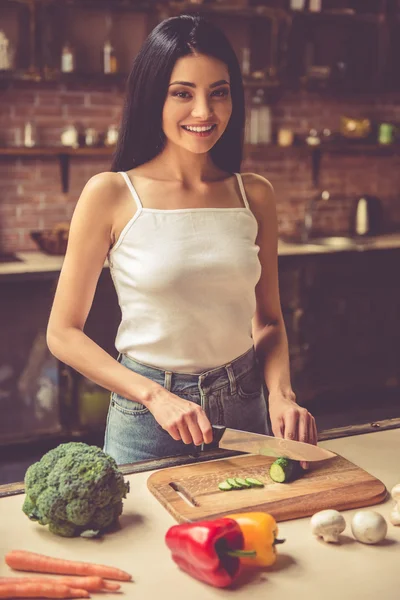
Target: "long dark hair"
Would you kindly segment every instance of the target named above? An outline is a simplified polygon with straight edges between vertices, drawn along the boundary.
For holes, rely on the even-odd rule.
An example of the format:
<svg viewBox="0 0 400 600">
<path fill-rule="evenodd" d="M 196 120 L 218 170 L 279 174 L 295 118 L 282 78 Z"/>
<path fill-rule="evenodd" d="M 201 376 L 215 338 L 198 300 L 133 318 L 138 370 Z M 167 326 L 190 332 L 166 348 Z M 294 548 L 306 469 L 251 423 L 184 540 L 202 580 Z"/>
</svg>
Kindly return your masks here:
<svg viewBox="0 0 400 600">
<path fill-rule="evenodd" d="M 232 114 L 226 129 L 221 137 L 210 151 L 211 158 L 217 167 L 228 172 L 239 172 L 242 158 L 245 115 L 243 83 L 237 58 L 230 43 L 222 31 L 206 19 L 198 15 L 181 15 L 166 19 L 157 25 L 148 36 L 135 59 L 127 83 L 127 90 L 119 137 L 111 169 L 113 171 L 126 171 L 147 162 L 159 154 L 164 147 L 166 138 L 162 129 L 162 112 L 172 71 L 177 60 L 194 52 L 214 57 L 226 64 L 230 78 L 232 105 Z"/>
</svg>

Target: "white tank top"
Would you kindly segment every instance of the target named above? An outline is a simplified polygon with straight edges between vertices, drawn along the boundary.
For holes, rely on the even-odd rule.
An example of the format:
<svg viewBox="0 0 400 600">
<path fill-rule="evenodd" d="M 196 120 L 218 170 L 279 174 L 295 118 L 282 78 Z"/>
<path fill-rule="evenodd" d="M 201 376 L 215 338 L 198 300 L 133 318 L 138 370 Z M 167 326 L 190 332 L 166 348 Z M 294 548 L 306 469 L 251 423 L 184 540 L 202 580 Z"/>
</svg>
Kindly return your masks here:
<svg viewBox="0 0 400 600">
<path fill-rule="evenodd" d="M 165 370 L 186 373 L 197 373 L 223 365 L 243 354 L 252 347 L 251 321 L 255 311 L 255 287 L 260 277 L 261 267 L 258 257 L 259 246 L 255 244 L 258 228 L 257 221 L 250 210 L 240 173 L 236 173 L 245 207 L 235 208 L 208 208 L 156 209 L 143 207 L 128 174 L 121 172 L 132 194 L 137 210 L 125 227 L 109 254 L 110 270 L 117 293 L 122 316 L 115 343 L 117 351 L 139 362 Z"/>
</svg>

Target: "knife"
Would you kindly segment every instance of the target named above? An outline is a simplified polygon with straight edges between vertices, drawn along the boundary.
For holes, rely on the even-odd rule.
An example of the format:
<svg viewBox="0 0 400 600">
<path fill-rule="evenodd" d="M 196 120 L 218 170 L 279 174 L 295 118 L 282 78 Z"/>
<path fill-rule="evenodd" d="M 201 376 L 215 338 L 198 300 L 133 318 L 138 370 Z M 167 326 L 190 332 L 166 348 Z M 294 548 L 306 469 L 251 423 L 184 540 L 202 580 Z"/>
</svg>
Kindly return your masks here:
<svg viewBox="0 0 400 600">
<path fill-rule="evenodd" d="M 225 426 L 213 425 L 213 447 L 218 447 L 224 449 L 239 451 L 252 454 L 258 454 L 277 458 L 282 457 L 294 460 L 311 462 L 324 460 L 332 458 L 337 455 L 332 452 L 312 444 L 292 440 L 227 428 Z"/>
</svg>

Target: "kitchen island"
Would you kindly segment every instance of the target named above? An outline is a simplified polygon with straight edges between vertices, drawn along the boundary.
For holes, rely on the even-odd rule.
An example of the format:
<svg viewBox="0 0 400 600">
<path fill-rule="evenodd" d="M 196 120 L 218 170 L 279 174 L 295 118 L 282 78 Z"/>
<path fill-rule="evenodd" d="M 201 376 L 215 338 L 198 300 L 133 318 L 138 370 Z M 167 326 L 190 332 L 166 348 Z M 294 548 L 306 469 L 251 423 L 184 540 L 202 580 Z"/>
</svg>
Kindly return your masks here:
<svg viewBox="0 0 400 600">
<path fill-rule="evenodd" d="M 195 580 L 179 570 L 170 557 L 170 553 L 163 540 L 167 529 L 176 522 L 147 489 L 147 480 L 152 471 L 135 472 L 133 465 L 125 468 L 132 489 L 125 501 L 119 529 L 99 540 L 57 537 L 49 533 L 46 528 L 29 521 L 21 510 L 24 497 L 23 493 L 10 495 L 10 486 L 0 486 L 0 576 L 9 575 L 11 571 L 4 562 L 4 554 L 13 549 L 26 549 L 69 559 L 86 560 L 116 566 L 131 573 L 134 581 L 122 584 L 120 597 L 142 600 L 152 600 L 162 596 L 166 600 L 204 600 L 229 597 L 276 600 L 295 598 L 307 600 L 398 600 L 399 593 L 400 526 L 395 527 L 388 520 L 394 503 L 388 494 L 386 501 L 371 508 L 382 514 L 388 522 L 387 539 L 374 547 L 356 542 L 351 532 L 350 523 L 355 510 L 343 511 L 347 526 L 341 537 L 341 544 L 328 544 L 316 539 L 310 532 L 310 517 L 279 523 L 279 537 L 287 540 L 279 549 L 278 559 L 274 567 L 244 572 L 232 589 L 216 589 Z M 381 480 L 389 491 L 400 481 L 399 459 L 400 428 L 324 441 L 320 445 L 341 455 Z M 104 600 L 115 597 L 111 594 L 101 593 Z"/>
</svg>

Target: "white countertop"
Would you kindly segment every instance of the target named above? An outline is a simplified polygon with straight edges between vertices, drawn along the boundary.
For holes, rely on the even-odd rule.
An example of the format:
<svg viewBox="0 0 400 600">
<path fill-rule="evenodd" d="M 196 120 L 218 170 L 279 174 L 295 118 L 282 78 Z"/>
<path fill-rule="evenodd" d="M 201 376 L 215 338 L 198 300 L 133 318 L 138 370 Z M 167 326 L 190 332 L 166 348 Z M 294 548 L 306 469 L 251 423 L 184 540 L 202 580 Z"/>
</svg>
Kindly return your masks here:
<svg viewBox="0 0 400 600">
<path fill-rule="evenodd" d="M 116 566 L 133 574 L 134 583 L 122 583 L 123 599 L 154 600 L 162 596 L 164 600 L 208 600 L 231 597 L 250 600 L 399 600 L 400 528 L 389 524 L 387 539 L 379 545 L 369 546 L 355 541 L 351 533 L 350 522 L 355 510 L 343 511 L 347 524 L 340 544 L 326 544 L 314 538 L 310 531 L 310 517 L 279 523 L 280 537 L 286 539 L 285 545 L 279 546 L 277 563 L 272 567 L 245 573 L 233 589 L 219 590 L 197 581 L 179 570 L 170 557 L 170 552 L 163 541 L 167 529 L 176 522 L 149 492 L 146 484 L 150 472 L 128 475 L 132 489 L 125 501 L 120 530 L 99 540 L 61 538 L 50 534 L 47 529 L 29 521 L 21 510 L 23 494 L 0 498 L 0 576 L 10 575 L 10 571 L 3 559 L 6 552 L 12 549 L 26 549 L 69 559 L 86 560 Z M 321 442 L 322 446 L 342 455 L 384 482 L 389 491 L 400 479 L 399 459 L 400 428 Z M 389 496 L 388 501 L 370 508 L 379 512 L 387 519 L 394 503 Z M 110 594 L 101 593 L 104 600 L 116 598 Z"/>
<path fill-rule="evenodd" d="M 0 275 L 54 272 L 59 272 L 63 262 L 64 256 L 57 256 L 49 255 L 39 251 L 27 251 L 15 253 L 22 262 L 16 262 L 0 263 Z M 334 247 L 329 247 L 318 244 L 300 244 L 290 243 L 279 239 L 278 246 L 278 256 L 288 256 L 318 254 L 330 254 L 349 250 L 348 248 Z M 400 233 L 392 233 L 369 238 L 368 244 L 352 250 L 353 252 L 381 249 L 389 249 L 400 248 Z M 105 267 L 109 266 L 106 261 Z"/>
</svg>

